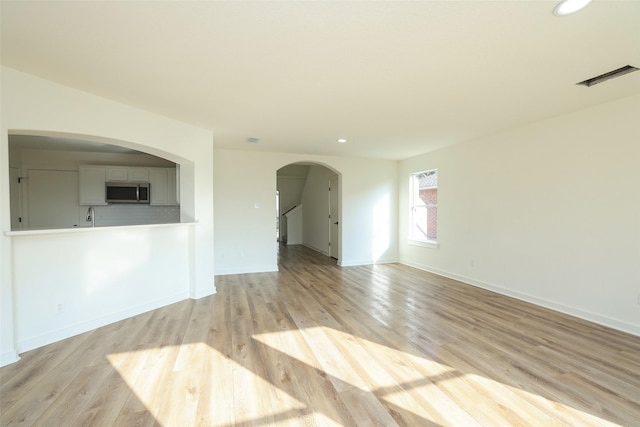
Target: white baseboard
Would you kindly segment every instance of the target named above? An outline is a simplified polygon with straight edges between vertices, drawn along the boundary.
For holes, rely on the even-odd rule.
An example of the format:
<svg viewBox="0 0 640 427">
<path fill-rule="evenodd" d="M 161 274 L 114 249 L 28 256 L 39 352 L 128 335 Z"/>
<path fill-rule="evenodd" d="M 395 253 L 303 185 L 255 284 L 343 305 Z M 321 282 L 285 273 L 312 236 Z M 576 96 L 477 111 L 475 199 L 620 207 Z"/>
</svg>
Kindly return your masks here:
<svg viewBox="0 0 640 427">
<path fill-rule="evenodd" d="M 378 264 L 382 264 L 397 263 L 397 259 L 380 259 L 376 261 L 369 259 L 367 260 L 353 260 L 339 261 L 339 265 L 343 267 Z"/>
<path fill-rule="evenodd" d="M 213 286 L 209 288 L 196 290 L 194 293 L 190 293 L 190 298 L 193 299 L 198 299 L 212 295 L 217 293 L 217 291 L 214 284 L 214 286 Z"/>
<path fill-rule="evenodd" d="M 189 297 L 184 293 L 180 293 L 171 296 L 159 299 L 115 313 L 104 316 L 40 335 L 32 338 L 17 341 L 17 351 L 20 353 L 37 348 L 96 329 L 100 327 L 126 319 L 161 307 L 182 301 Z"/>
<path fill-rule="evenodd" d="M 21 359 L 20 358 L 18 354 L 15 350 L 10 351 L 6 352 L 0 354 L 0 367 L 2 367 L 16 362 Z"/>
<path fill-rule="evenodd" d="M 504 288 L 483 282 L 464 276 L 441 270 L 425 265 L 409 262 L 400 261 L 402 264 L 462 282 L 474 286 L 530 303 L 585 320 L 637 336 L 640 336 L 640 326 L 632 324 L 573 307 L 551 301 L 545 299 Z"/>
<path fill-rule="evenodd" d="M 320 253 L 326 256 L 330 256 L 329 252 L 325 250 L 323 250 L 307 243 L 304 243 L 303 241 L 302 245 L 310 249 Z"/>
<path fill-rule="evenodd" d="M 259 266 L 250 266 L 238 268 L 230 268 L 216 269 L 214 273 L 215 276 L 238 274 L 258 273 L 267 272 L 275 272 L 279 271 L 277 264 L 273 265 L 269 265 Z"/>
</svg>

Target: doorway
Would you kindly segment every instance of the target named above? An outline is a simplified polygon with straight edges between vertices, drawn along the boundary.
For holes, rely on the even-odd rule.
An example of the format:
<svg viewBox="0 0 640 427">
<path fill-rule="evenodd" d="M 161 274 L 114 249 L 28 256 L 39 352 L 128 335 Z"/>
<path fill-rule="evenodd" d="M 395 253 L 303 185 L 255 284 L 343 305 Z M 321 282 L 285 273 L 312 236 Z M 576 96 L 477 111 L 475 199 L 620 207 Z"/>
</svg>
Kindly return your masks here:
<svg viewBox="0 0 640 427">
<path fill-rule="evenodd" d="M 277 171 L 277 190 L 279 195 L 278 210 L 280 212 L 279 233 L 281 245 L 285 246 L 299 244 L 339 261 L 340 257 L 340 243 L 341 230 L 340 211 L 341 207 L 340 181 L 341 177 L 338 172 L 322 164 L 305 162 L 286 165 Z"/>
</svg>

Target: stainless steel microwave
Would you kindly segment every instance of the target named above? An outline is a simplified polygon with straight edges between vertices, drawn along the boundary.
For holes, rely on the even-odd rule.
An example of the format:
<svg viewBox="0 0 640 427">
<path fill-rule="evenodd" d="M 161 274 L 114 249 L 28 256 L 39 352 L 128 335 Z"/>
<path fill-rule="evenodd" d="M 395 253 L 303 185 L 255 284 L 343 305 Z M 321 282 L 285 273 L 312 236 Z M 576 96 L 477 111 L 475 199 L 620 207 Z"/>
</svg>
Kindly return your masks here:
<svg viewBox="0 0 640 427">
<path fill-rule="evenodd" d="M 106 182 L 106 203 L 122 203 L 145 204 L 150 204 L 150 183 L 118 182 Z"/>
</svg>

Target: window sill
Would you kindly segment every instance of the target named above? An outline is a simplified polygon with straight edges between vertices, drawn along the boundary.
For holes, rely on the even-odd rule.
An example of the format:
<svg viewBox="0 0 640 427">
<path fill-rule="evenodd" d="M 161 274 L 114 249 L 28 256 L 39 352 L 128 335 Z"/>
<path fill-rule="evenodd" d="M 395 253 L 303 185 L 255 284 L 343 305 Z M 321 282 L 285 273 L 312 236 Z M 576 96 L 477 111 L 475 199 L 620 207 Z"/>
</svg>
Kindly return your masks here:
<svg viewBox="0 0 640 427">
<path fill-rule="evenodd" d="M 437 241 L 422 241 L 409 239 L 408 242 L 409 245 L 418 246 L 436 249 L 440 247 Z"/>
</svg>

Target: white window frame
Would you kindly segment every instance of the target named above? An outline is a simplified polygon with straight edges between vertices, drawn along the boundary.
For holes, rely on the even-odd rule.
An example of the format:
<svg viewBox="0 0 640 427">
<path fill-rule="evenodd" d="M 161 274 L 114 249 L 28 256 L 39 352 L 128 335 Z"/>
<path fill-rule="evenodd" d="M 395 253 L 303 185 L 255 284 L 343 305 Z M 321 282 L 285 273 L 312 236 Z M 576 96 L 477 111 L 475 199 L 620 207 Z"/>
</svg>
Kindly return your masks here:
<svg viewBox="0 0 640 427">
<path fill-rule="evenodd" d="M 417 209 L 425 209 L 425 216 L 427 206 L 420 200 L 419 195 L 420 188 L 416 188 L 419 186 L 419 180 L 418 176 L 424 174 L 435 173 L 437 178 L 438 173 L 438 169 L 430 169 L 409 174 L 409 218 L 408 243 L 413 245 L 426 247 L 437 248 L 438 244 L 437 237 L 434 239 L 430 239 L 426 237 L 417 236 L 414 234 L 415 220 Z M 438 184 L 436 179 L 436 185 L 427 188 L 433 188 L 438 189 Z M 436 207 L 439 205 L 436 201 Z"/>
</svg>

